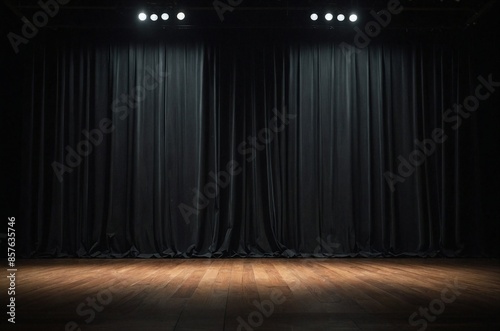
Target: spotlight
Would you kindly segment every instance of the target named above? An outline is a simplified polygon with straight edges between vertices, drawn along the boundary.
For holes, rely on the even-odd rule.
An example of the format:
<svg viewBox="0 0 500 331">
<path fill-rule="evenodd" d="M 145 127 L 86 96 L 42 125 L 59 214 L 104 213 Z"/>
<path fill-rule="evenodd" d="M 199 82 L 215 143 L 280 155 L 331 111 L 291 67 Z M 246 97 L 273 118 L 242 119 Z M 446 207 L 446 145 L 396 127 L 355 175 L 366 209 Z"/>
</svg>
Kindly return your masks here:
<svg viewBox="0 0 500 331">
<path fill-rule="evenodd" d="M 318 19 L 318 15 L 316 13 L 312 13 L 310 17 L 312 21 L 316 21 Z"/>
<path fill-rule="evenodd" d="M 337 20 L 341 22 L 345 20 L 345 15 L 341 14 L 338 14 L 337 19 Z"/>
<path fill-rule="evenodd" d="M 144 21 L 147 19 L 147 15 L 143 12 L 141 12 L 138 16 L 139 20 Z"/>
<path fill-rule="evenodd" d="M 177 19 L 180 20 L 184 20 L 185 16 L 186 15 L 182 12 L 179 12 L 177 15 Z"/>
<path fill-rule="evenodd" d="M 356 22 L 358 18 L 356 14 L 352 14 L 349 16 L 349 20 L 352 22 Z"/>
<path fill-rule="evenodd" d="M 331 21 L 333 19 L 333 15 L 331 13 L 327 13 L 325 16 L 325 18 L 327 21 Z"/>
<path fill-rule="evenodd" d="M 151 14 L 150 19 L 153 21 L 157 21 L 158 19 L 158 15 L 156 14 Z"/>
<path fill-rule="evenodd" d="M 169 15 L 167 13 L 163 13 L 161 16 L 161 19 L 165 21 L 169 19 Z"/>
</svg>

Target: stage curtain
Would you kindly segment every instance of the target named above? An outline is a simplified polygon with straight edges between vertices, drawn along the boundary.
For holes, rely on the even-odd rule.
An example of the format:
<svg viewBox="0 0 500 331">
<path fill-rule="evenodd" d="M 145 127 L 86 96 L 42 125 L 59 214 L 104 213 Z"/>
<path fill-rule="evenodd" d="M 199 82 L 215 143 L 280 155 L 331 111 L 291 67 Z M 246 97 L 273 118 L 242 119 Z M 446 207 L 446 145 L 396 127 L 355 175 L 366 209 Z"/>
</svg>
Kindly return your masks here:
<svg viewBox="0 0 500 331">
<path fill-rule="evenodd" d="M 23 117 L 22 221 L 20 247 L 26 256 L 130 257 L 351 256 L 482 256 L 493 253 L 498 227 L 491 230 L 492 221 L 484 212 L 481 190 L 479 112 L 487 111 L 492 104 L 482 100 L 477 111 L 462 119 L 460 128 L 455 129 L 457 112 L 444 113 L 473 93 L 479 82 L 472 68 L 469 50 L 438 41 L 379 40 L 353 52 L 340 40 L 291 35 L 258 38 L 253 34 L 229 34 L 208 38 L 192 33 L 176 33 L 184 37 L 145 38 L 77 33 L 62 35 L 48 33 L 26 54 Z M 435 129 L 442 129 L 447 139 L 441 143 L 429 143 Z M 389 185 L 390 174 L 401 175 L 400 167 L 408 176 Z M 427 151 L 421 165 L 411 166 Z"/>
</svg>

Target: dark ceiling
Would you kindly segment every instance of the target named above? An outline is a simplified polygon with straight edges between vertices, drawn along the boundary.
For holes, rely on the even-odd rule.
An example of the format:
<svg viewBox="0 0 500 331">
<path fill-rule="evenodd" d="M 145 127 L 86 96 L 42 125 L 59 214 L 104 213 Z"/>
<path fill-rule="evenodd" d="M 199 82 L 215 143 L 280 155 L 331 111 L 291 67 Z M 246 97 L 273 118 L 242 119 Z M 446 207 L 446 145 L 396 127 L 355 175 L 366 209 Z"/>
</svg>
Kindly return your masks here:
<svg viewBox="0 0 500 331">
<path fill-rule="evenodd" d="M 120 0 L 105 1 L 93 0 L 71 0 L 65 5 L 61 5 L 59 13 L 49 20 L 47 26 L 54 28 L 135 28 L 139 23 L 137 17 L 140 10 L 160 13 L 166 10 L 171 16 L 170 20 L 153 22 L 149 20 L 140 23 L 161 28 L 175 28 L 180 29 L 195 28 L 299 28 L 352 29 L 353 25 L 365 24 L 374 19 L 370 11 L 378 12 L 387 8 L 389 0 L 328 1 L 324 0 L 217 0 L 221 4 L 240 4 L 223 13 L 223 22 L 214 7 L 214 0 L 158 0 L 154 1 Z M 500 10 L 498 0 L 399 0 L 404 9 L 402 13 L 393 16 L 387 29 L 468 29 L 477 27 L 488 28 L 497 27 Z M 40 10 L 37 0 L 4 0 L 5 8 L 1 13 L 3 21 L 9 24 L 19 24 L 20 17 L 32 18 L 34 13 Z M 334 19 L 329 23 L 322 18 L 329 9 L 335 14 L 341 11 L 345 13 L 356 12 L 359 17 L 358 22 L 352 23 L 347 21 L 339 22 Z M 181 9 L 186 12 L 186 19 L 181 22 L 174 18 L 176 12 Z M 312 12 L 317 12 L 320 17 L 315 23 L 308 18 Z M 56 0 L 41 0 L 45 2 Z"/>
</svg>

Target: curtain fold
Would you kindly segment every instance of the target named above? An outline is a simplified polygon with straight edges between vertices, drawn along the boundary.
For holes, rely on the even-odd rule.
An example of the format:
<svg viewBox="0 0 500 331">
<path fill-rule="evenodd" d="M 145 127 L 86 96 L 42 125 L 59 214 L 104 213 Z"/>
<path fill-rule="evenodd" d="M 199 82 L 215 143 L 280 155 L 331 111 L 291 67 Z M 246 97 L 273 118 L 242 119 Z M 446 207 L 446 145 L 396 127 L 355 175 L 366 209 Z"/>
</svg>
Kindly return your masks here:
<svg viewBox="0 0 500 331">
<path fill-rule="evenodd" d="M 471 158 L 477 147 L 477 121 L 473 112 L 456 131 L 445 112 L 473 93 L 478 82 L 472 71 L 468 51 L 434 42 L 377 42 L 355 53 L 347 54 L 338 40 L 298 38 L 166 39 L 147 41 L 75 36 L 50 41 L 35 47 L 24 77 L 31 83 L 24 112 L 25 130 L 23 181 L 24 255 L 29 256 L 129 257 L 339 256 L 458 256 L 485 255 L 491 242 L 486 236 L 488 222 L 483 221 L 475 182 L 480 170 Z M 412 174 L 390 184 L 388 173 L 401 175 L 400 167 L 415 150 L 426 151 L 421 142 L 431 138 L 435 129 L 442 129 L 448 140 L 436 145 L 421 164 L 405 171 Z"/>
</svg>

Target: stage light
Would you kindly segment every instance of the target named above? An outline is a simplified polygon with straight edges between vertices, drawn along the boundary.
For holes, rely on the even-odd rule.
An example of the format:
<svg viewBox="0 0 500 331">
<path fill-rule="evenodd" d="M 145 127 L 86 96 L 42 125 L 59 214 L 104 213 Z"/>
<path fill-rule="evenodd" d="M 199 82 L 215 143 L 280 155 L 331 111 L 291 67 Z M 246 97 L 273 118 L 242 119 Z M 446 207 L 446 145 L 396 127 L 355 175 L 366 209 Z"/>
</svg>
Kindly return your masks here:
<svg viewBox="0 0 500 331">
<path fill-rule="evenodd" d="M 150 19 L 153 21 L 157 21 L 158 19 L 158 15 L 156 14 L 151 14 Z"/>
<path fill-rule="evenodd" d="M 327 13 L 325 16 L 325 18 L 327 21 L 331 21 L 333 19 L 333 15 L 331 13 Z"/>
<path fill-rule="evenodd" d="M 147 15 L 143 12 L 141 12 L 138 16 L 139 20 L 144 21 L 147 19 Z"/>
<path fill-rule="evenodd" d="M 338 14 L 337 19 L 337 20 L 341 22 L 345 20 L 345 15 L 341 14 Z"/>
<path fill-rule="evenodd" d="M 316 13 L 312 13 L 310 17 L 312 21 L 316 21 L 318 19 L 318 15 Z"/>
<path fill-rule="evenodd" d="M 350 21 L 352 22 L 356 22 L 358 18 L 356 14 L 351 14 L 349 18 Z"/>
<path fill-rule="evenodd" d="M 185 16 L 186 15 L 182 12 L 179 12 L 177 15 L 177 19 L 180 20 L 184 20 Z"/>
<path fill-rule="evenodd" d="M 169 15 L 167 13 L 163 13 L 161 16 L 161 19 L 165 21 L 169 19 Z"/>
</svg>

